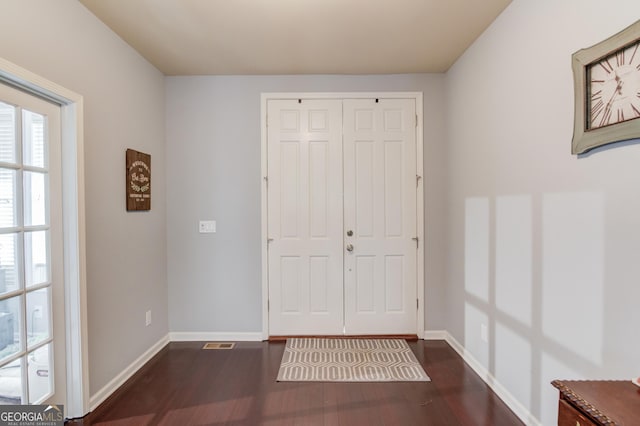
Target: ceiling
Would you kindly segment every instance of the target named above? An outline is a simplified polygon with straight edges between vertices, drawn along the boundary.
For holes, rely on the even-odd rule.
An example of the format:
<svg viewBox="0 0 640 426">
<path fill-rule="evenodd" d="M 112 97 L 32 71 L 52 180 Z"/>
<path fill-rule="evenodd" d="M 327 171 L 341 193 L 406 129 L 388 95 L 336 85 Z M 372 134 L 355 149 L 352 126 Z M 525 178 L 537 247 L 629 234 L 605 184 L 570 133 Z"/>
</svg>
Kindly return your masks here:
<svg viewBox="0 0 640 426">
<path fill-rule="evenodd" d="M 376 74 L 445 72 L 512 0 L 167 0 L 78 0 L 165 75 L 352 74 Z"/>
</svg>

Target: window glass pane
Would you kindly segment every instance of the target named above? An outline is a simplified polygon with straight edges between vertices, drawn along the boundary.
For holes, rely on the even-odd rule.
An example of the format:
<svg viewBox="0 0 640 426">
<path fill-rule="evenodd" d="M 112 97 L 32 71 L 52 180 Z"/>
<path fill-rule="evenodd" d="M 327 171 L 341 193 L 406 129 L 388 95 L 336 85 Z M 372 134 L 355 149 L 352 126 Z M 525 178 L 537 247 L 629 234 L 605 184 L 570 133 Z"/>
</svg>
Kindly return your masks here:
<svg viewBox="0 0 640 426">
<path fill-rule="evenodd" d="M 14 106 L 0 102 L 0 161 L 4 162 L 15 163 L 16 159 L 15 150 L 16 142 L 16 110 Z"/>
<path fill-rule="evenodd" d="M 45 127 L 46 119 L 42 115 L 25 110 L 23 110 L 23 164 L 36 167 L 46 167 L 45 162 Z"/>
<path fill-rule="evenodd" d="M 0 168 L 0 228 L 12 227 L 17 226 L 17 202 L 16 198 L 17 194 L 16 187 L 16 171 L 14 170 Z"/>
<path fill-rule="evenodd" d="M 21 404 L 22 388 L 23 388 L 22 381 L 22 358 L 19 358 L 4 366 L 0 367 L 0 405 L 12 405 Z"/>
<path fill-rule="evenodd" d="M 19 271 L 18 267 L 19 263 L 18 256 L 18 235 L 14 233 L 10 234 L 0 234 L 0 295 L 9 292 L 14 291 L 20 288 Z"/>
<path fill-rule="evenodd" d="M 21 296 L 18 296 L 0 301 L 0 360 L 15 354 L 21 350 L 20 332 L 21 328 Z"/>
<path fill-rule="evenodd" d="M 51 344 L 48 344 L 28 354 L 27 358 L 28 366 L 29 394 L 29 403 L 34 404 L 41 403 L 44 397 L 48 397 L 52 391 L 52 374 L 50 374 L 51 358 Z"/>
<path fill-rule="evenodd" d="M 35 232 L 25 232 L 25 247 L 24 251 L 25 261 L 25 282 L 27 286 L 36 285 L 50 281 L 50 267 L 48 257 L 49 231 L 37 231 Z"/>
<path fill-rule="evenodd" d="M 49 297 L 50 288 L 48 287 L 27 293 L 26 303 L 27 301 L 27 350 L 41 342 L 48 339 L 51 335 L 50 330 Z"/>
<path fill-rule="evenodd" d="M 47 225 L 47 197 L 46 185 L 47 175 L 43 173 L 31 172 L 24 171 L 24 226 L 30 226 Z"/>
</svg>

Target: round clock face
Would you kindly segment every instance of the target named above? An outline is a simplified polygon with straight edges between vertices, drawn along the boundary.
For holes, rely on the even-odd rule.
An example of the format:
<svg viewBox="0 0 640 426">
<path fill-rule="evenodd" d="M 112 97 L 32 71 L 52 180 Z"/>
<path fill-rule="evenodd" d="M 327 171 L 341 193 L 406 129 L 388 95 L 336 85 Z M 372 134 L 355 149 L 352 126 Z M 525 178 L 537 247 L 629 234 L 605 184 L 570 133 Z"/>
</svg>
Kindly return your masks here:
<svg viewBox="0 0 640 426">
<path fill-rule="evenodd" d="M 588 88 L 587 103 L 587 129 L 589 130 L 640 118 L 640 40 L 620 49 L 608 56 L 587 66 L 587 84 Z"/>
</svg>

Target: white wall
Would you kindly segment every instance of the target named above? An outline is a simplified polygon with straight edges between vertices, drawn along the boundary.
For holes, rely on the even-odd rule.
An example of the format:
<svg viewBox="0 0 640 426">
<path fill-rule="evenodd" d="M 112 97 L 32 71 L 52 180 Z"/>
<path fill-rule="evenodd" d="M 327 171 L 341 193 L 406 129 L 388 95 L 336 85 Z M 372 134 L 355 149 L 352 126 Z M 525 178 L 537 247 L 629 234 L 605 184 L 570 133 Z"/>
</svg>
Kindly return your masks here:
<svg viewBox="0 0 640 426">
<path fill-rule="evenodd" d="M 84 113 L 88 304 L 90 394 L 94 394 L 168 332 L 166 262 L 166 223 L 164 117 L 164 76 L 153 67 L 75 0 L 13 0 L 2 2 L 0 33 L 0 56 L 47 79 L 84 96 Z M 131 148 L 152 154 L 152 211 L 140 213 L 126 213 L 125 208 L 125 148 Z M 152 309 L 153 324 L 145 328 L 145 312 Z"/>
<path fill-rule="evenodd" d="M 570 54 L 581 48 L 590 46 L 625 28 L 640 17 L 640 3 L 636 0 L 597 1 L 593 0 L 515 0 L 446 75 L 446 88 L 448 261 L 447 270 L 447 329 L 544 425 L 556 424 L 557 392 L 549 383 L 552 379 L 629 379 L 640 375 L 640 343 L 635 324 L 639 324 L 640 227 L 640 145 L 638 141 L 603 148 L 579 158 L 570 154 L 573 116 L 573 85 Z M 488 344 L 480 338 L 481 323 L 489 326 Z"/>
<path fill-rule="evenodd" d="M 171 332 L 236 333 L 249 332 L 261 334 L 262 328 L 261 293 L 261 255 L 260 96 L 262 92 L 424 91 L 426 258 L 426 329 L 444 329 L 442 302 L 444 295 L 444 220 L 443 215 L 444 203 L 443 182 L 444 172 L 443 75 L 417 75 L 361 76 L 263 76 L 167 77 L 167 132 L 168 266 L 170 326 Z M 201 218 L 217 220 L 217 234 L 198 234 L 198 222 Z"/>
</svg>

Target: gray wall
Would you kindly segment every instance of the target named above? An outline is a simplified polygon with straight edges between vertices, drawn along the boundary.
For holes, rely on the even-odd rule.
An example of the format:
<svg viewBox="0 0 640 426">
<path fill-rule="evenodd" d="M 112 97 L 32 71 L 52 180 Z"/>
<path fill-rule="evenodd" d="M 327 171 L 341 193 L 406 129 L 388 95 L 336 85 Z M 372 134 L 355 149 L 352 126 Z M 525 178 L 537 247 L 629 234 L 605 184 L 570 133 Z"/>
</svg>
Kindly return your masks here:
<svg viewBox="0 0 640 426">
<path fill-rule="evenodd" d="M 447 73 L 447 173 L 448 263 L 447 267 L 446 328 L 481 362 L 512 395 L 546 425 L 556 424 L 557 392 L 548 383 L 554 379 L 629 379 L 640 375 L 640 342 L 635 325 L 639 323 L 640 226 L 640 145 L 637 141 L 604 148 L 578 159 L 570 154 L 573 125 L 573 84 L 570 54 L 581 48 L 591 46 L 626 27 L 640 17 L 640 3 L 636 0 L 597 1 L 593 0 L 515 0 Z M 489 338 L 486 344 L 480 337 L 481 324 L 488 326 Z"/>
<path fill-rule="evenodd" d="M 88 310 L 90 394 L 94 394 L 168 332 L 166 262 L 166 224 L 164 118 L 164 76 L 153 67 L 75 0 L 8 0 L 2 2 L 0 33 L 0 56 L 43 77 L 84 96 L 84 112 Z M 151 154 L 153 175 L 152 188 L 152 211 L 143 213 L 125 213 L 124 183 L 125 153 L 127 147 Z M 151 326 L 145 328 L 145 312 L 152 309 L 153 321 Z"/>
<path fill-rule="evenodd" d="M 443 75 L 410 75 L 364 76 L 238 76 L 170 77 L 166 79 L 167 188 L 168 264 L 170 328 L 172 332 L 262 332 L 261 290 L 261 255 L 260 96 L 262 92 L 420 91 L 424 93 L 425 161 L 426 269 L 426 329 L 443 329 L 445 325 L 441 301 L 444 297 L 444 201 L 443 184 L 444 172 Z M 217 234 L 198 234 L 198 222 L 201 218 L 217 220 Z"/>
</svg>

